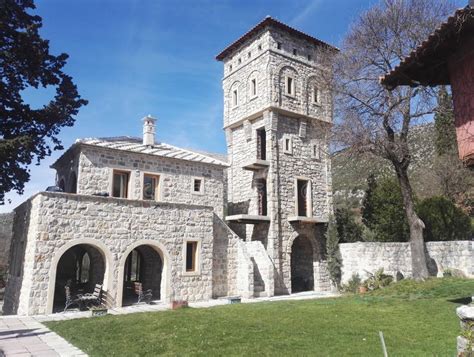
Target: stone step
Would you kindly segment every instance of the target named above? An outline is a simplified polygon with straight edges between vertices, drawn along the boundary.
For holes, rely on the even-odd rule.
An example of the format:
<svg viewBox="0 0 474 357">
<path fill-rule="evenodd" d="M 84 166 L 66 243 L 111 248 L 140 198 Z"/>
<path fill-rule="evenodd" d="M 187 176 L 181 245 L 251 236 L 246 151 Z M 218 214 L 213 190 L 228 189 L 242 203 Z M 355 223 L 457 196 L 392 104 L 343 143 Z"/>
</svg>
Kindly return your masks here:
<svg viewBox="0 0 474 357">
<path fill-rule="evenodd" d="M 265 291 L 254 291 L 254 297 L 268 297 L 268 293 Z"/>
<path fill-rule="evenodd" d="M 261 285 L 255 285 L 254 288 L 254 292 L 261 292 L 265 290 L 265 287 Z"/>
</svg>

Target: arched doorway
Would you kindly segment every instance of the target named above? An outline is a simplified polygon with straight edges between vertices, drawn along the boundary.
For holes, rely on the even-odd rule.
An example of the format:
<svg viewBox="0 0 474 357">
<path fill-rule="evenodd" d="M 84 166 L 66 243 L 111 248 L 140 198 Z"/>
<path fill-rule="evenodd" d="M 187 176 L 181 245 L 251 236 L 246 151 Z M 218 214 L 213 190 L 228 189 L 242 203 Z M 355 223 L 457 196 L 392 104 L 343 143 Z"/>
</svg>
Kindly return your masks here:
<svg viewBox="0 0 474 357">
<path fill-rule="evenodd" d="M 312 245 L 309 239 L 305 237 L 298 236 L 293 242 L 291 250 L 291 281 L 292 293 L 314 290 L 314 280 L 313 257 L 313 252 Z"/>
<path fill-rule="evenodd" d="M 163 269 L 163 260 L 157 250 L 151 246 L 147 245 L 141 245 L 134 248 L 127 256 L 123 269 L 123 281 L 122 306 L 130 305 L 137 302 L 137 296 L 135 292 L 135 283 L 138 282 L 142 284 L 143 290 L 151 290 L 152 294 L 152 300 L 161 300 L 161 284 Z"/>
<path fill-rule="evenodd" d="M 105 259 L 101 252 L 94 246 L 87 244 L 79 244 L 70 248 L 62 254 L 57 265 L 56 272 L 53 308 L 53 312 L 64 310 L 66 297 L 65 296 L 65 289 L 68 285 L 72 295 L 88 293 L 92 293 L 96 284 L 103 284 L 106 267 Z"/>
</svg>

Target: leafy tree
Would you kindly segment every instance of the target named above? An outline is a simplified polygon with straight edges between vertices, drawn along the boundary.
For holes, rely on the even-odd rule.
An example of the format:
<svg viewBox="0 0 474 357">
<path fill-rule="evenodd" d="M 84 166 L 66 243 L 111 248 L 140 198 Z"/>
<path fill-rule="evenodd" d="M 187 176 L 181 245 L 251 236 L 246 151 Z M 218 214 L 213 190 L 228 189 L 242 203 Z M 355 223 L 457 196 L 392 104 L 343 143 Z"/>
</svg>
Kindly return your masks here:
<svg viewBox="0 0 474 357">
<path fill-rule="evenodd" d="M 63 148 L 57 135 L 62 127 L 74 125 L 73 116 L 77 114 L 80 107 L 87 104 L 87 100 L 81 99 L 71 78 L 62 71 L 68 57 L 65 53 L 55 56 L 49 53 L 49 42 L 41 37 L 38 32 L 42 25 L 41 17 L 27 13 L 36 8 L 32 0 L 1 0 L 0 23 L 0 204 L 4 203 L 5 193 L 14 190 L 21 194 L 25 184 L 30 178 L 28 167 L 34 159 L 37 164 L 54 150 L 59 150 Z M 22 93 L 27 88 L 37 88 L 41 87 L 54 87 L 56 91 L 54 98 L 40 109 L 34 109 L 23 100 Z"/>
<path fill-rule="evenodd" d="M 428 277 L 428 273 L 423 236 L 424 224 L 416 214 L 412 186 L 408 175 L 408 171 L 412 158 L 408 144 L 408 139 L 411 129 L 420 119 L 433 112 L 436 104 L 432 89 L 423 87 L 398 87 L 392 91 L 381 84 L 380 78 L 388 73 L 433 31 L 453 10 L 453 4 L 447 0 L 404 0 L 382 0 L 359 16 L 351 27 L 341 46 L 341 54 L 335 63 L 333 76 L 329 75 L 329 80 L 334 79 L 332 88 L 337 97 L 335 101 L 335 109 L 339 119 L 336 123 L 334 132 L 338 144 L 351 150 L 356 153 L 370 153 L 388 161 L 393 169 L 400 187 L 404 211 L 408 222 L 412 269 L 414 279 L 422 279 Z"/>
<path fill-rule="evenodd" d="M 333 216 L 331 216 L 327 227 L 326 234 L 326 243 L 327 261 L 329 274 L 330 278 L 334 285 L 340 288 L 340 284 L 342 275 L 341 269 L 342 265 L 342 258 L 339 249 L 339 240 L 337 231 L 336 222 Z"/>
<path fill-rule="evenodd" d="M 454 117 L 452 98 L 445 86 L 441 86 L 438 92 L 437 103 L 437 107 L 435 112 L 434 121 L 436 135 L 435 142 L 436 151 L 438 155 L 453 154 L 458 155 Z"/>
<path fill-rule="evenodd" d="M 470 217 L 457 207 L 449 200 L 444 197 L 432 197 L 424 200 L 417 205 L 417 211 L 420 217 L 424 222 L 426 227 L 424 231 L 424 235 L 425 241 L 438 241 L 461 240 L 468 240 L 474 232 L 471 226 Z"/>
<path fill-rule="evenodd" d="M 384 178 L 375 183 L 372 177 L 363 202 L 362 213 L 363 222 L 374 234 L 377 241 L 392 242 L 404 242 L 409 240 L 409 229 L 406 216 L 404 210 L 404 206 L 402 196 L 400 191 L 400 187 L 394 178 Z"/>
<path fill-rule="evenodd" d="M 335 212 L 335 217 L 339 242 L 344 243 L 348 243 L 353 242 L 362 241 L 362 227 L 355 221 L 354 214 L 350 209 L 346 208 L 338 208 Z"/>
</svg>

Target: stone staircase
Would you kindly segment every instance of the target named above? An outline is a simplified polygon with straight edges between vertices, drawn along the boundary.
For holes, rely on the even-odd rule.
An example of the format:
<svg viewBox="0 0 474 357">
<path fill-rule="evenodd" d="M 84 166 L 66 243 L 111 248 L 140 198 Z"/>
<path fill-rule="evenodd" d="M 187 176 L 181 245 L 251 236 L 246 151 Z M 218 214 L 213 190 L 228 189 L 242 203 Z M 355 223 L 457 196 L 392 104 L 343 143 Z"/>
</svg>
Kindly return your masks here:
<svg viewBox="0 0 474 357">
<path fill-rule="evenodd" d="M 260 241 L 253 241 L 249 242 L 245 242 L 247 252 L 253 264 L 253 297 L 268 297 L 274 295 L 274 264 L 268 255 L 264 246 Z"/>
</svg>

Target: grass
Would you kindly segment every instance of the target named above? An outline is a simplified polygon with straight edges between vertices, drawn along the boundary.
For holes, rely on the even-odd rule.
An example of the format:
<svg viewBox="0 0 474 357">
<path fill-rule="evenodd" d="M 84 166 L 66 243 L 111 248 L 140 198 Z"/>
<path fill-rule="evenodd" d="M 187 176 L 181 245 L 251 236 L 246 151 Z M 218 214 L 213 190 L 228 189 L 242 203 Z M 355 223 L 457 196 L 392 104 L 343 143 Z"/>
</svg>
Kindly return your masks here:
<svg viewBox="0 0 474 357">
<path fill-rule="evenodd" d="M 459 322 L 454 309 L 474 293 L 474 280 L 454 278 L 439 279 L 430 279 L 422 283 L 406 280 L 379 291 L 363 295 L 350 295 L 337 298 L 300 301 L 286 301 L 251 304 L 235 304 L 206 309 L 185 309 L 170 311 L 52 322 L 46 323 L 50 328 L 87 353 L 92 356 L 217 355 L 299 355 L 336 356 L 381 356 L 382 352 L 378 332 L 383 331 L 389 356 L 454 356 L 456 352 L 456 337 L 460 331 Z"/>
</svg>

